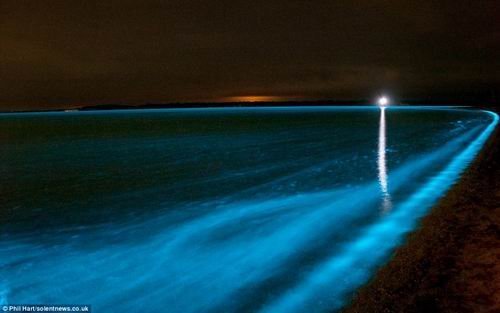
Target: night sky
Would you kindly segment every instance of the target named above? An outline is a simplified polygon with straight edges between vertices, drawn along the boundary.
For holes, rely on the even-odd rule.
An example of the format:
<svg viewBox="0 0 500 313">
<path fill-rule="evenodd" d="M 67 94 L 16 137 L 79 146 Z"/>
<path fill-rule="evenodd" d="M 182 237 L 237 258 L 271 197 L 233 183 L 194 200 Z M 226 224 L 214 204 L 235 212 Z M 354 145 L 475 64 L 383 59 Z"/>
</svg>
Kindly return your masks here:
<svg viewBox="0 0 500 313">
<path fill-rule="evenodd" d="M 40 109 L 114 103 L 131 104 L 201 101 L 333 99 L 344 100 L 369 99 L 384 91 L 398 99 L 473 99 L 497 101 L 500 95 L 500 1 L 310 1 L 300 0 L 272 1 L 206 1 L 196 0 L 138 1 L 100 1 L 80 0 L 44 1 L 0 0 L 0 110 Z"/>
</svg>

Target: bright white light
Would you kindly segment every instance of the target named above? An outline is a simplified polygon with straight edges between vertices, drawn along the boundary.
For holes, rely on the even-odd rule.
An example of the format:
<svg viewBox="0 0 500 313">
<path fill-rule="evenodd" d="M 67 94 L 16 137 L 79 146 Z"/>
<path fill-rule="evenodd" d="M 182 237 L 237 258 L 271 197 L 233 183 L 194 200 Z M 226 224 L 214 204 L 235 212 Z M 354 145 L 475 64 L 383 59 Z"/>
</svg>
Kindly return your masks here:
<svg viewBox="0 0 500 313">
<path fill-rule="evenodd" d="M 383 96 L 379 98 L 378 101 L 378 105 L 381 106 L 387 106 L 389 103 L 389 99 L 387 97 Z"/>
</svg>

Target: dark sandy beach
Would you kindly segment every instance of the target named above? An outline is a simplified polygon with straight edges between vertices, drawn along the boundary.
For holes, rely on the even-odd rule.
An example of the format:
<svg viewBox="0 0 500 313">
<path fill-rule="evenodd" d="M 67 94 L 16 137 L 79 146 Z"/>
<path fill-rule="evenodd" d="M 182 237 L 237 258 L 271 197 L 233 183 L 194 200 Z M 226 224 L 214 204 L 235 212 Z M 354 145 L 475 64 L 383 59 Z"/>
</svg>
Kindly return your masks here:
<svg viewBox="0 0 500 313">
<path fill-rule="evenodd" d="M 498 126 L 479 155 L 461 179 L 423 220 L 419 228 L 408 236 L 406 244 L 397 250 L 389 263 L 380 270 L 371 281 L 354 295 L 352 303 L 345 308 L 344 312 L 487 312 L 500 312 L 500 136 L 500 131 Z"/>
</svg>

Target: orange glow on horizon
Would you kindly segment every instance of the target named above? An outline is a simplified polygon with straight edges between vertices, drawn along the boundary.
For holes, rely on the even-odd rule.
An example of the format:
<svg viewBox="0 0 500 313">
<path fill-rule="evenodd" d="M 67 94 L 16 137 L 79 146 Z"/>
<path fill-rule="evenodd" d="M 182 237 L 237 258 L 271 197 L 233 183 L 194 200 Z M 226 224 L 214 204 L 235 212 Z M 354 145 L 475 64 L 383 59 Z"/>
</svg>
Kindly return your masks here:
<svg viewBox="0 0 500 313">
<path fill-rule="evenodd" d="M 268 102 L 275 101 L 286 100 L 285 98 L 276 96 L 236 96 L 232 97 L 229 97 L 223 98 L 223 101 L 228 102 Z"/>
</svg>

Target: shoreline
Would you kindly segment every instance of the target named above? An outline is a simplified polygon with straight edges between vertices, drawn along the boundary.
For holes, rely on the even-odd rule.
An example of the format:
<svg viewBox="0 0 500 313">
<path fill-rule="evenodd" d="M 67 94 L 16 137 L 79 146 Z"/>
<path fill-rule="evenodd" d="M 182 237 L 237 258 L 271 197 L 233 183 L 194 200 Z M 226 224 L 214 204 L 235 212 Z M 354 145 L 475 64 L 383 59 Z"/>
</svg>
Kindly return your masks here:
<svg viewBox="0 0 500 313">
<path fill-rule="evenodd" d="M 377 107 L 378 105 L 367 99 L 361 100 L 347 100 L 343 101 L 337 100 L 314 100 L 292 101 L 273 101 L 227 102 L 194 102 L 160 103 L 147 103 L 134 105 L 122 104 L 118 103 L 114 104 L 87 105 L 49 108 L 45 109 L 7 110 L 0 110 L 0 114 L 38 113 L 65 112 L 119 111 L 123 111 L 166 109 L 193 109 L 226 108 L 256 108 L 279 107 L 345 107 L 354 107 L 358 106 L 365 107 Z M 391 106 L 398 107 L 419 107 L 423 106 L 434 107 L 465 107 L 474 108 L 473 103 L 465 101 L 423 101 L 408 100 L 391 104 Z"/>
<path fill-rule="evenodd" d="M 351 300 L 342 311 L 346 313 L 365 312 L 500 312 L 500 136 L 500 127 L 497 126 L 475 159 L 466 170 L 460 179 L 420 222 L 419 227 L 408 235 L 404 244 L 395 250 L 388 262 L 378 270 L 372 279 L 354 293 Z M 485 108 L 498 113 L 499 109 Z"/>
</svg>

